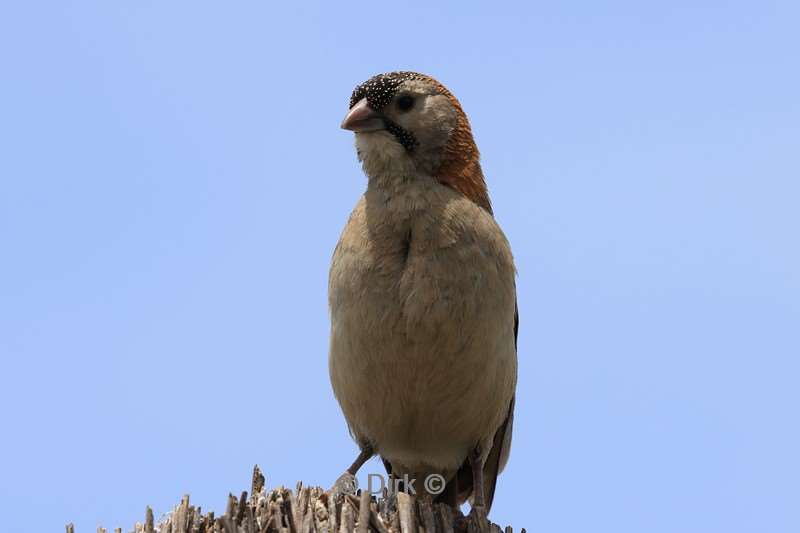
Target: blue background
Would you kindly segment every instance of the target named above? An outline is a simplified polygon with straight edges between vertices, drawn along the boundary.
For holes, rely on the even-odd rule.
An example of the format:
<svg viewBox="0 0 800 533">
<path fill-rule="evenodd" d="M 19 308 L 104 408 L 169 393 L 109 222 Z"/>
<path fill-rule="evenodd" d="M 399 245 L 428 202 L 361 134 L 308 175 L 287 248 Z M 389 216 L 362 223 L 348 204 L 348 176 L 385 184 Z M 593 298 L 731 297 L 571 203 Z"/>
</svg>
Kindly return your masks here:
<svg viewBox="0 0 800 533">
<path fill-rule="evenodd" d="M 511 4 L 364 2 L 6 2 L 0 6 L 0 355 L 2 359 L 0 470 L 0 504 L 6 531 L 58 531 L 73 520 L 79 532 L 120 525 L 128 532 L 149 503 L 159 516 L 189 492 L 194 503 L 222 513 L 227 492 L 249 488 L 250 469 L 259 462 L 271 484 L 330 484 L 356 454 L 327 380 L 327 269 L 340 230 L 365 184 L 349 133 L 339 129 L 352 87 L 376 73 L 405 68 L 433 74 L 458 96 L 471 119 L 497 215 L 514 248 L 519 272 L 520 372 L 513 452 L 492 513 L 496 521 L 543 532 L 800 532 L 800 429 L 798 425 L 800 357 L 800 103 L 800 9 L 796 2 L 534 2 Z M 373 462 L 363 472 L 383 471 Z"/>
</svg>

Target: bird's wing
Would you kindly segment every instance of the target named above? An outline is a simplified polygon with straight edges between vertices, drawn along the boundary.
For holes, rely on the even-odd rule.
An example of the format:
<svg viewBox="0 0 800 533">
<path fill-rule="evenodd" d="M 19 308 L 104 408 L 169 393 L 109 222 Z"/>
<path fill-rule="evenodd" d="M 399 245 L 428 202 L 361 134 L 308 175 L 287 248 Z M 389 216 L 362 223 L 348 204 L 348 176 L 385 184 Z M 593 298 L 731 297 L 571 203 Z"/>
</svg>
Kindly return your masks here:
<svg viewBox="0 0 800 533">
<path fill-rule="evenodd" d="M 484 497 L 487 513 L 490 511 L 494 496 L 497 477 L 506 465 L 510 452 L 512 437 L 515 396 L 512 396 L 509 407 L 507 417 L 495 433 L 492 448 L 484 464 L 483 474 L 484 484 Z M 455 485 L 457 494 L 456 499 L 457 504 L 460 505 L 472 497 L 473 487 L 472 467 L 467 459 L 459 469 L 452 481 Z M 516 350 L 519 325 L 518 307 L 515 301 L 514 332 Z"/>
<path fill-rule="evenodd" d="M 492 449 L 484 465 L 484 495 L 486 504 L 487 512 L 490 510 L 493 501 L 497 477 L 505 466 L 509 458 L 512 439 L 515 396 L 512 396 L 507 416 L 504 422 L 498 429 L 495 435 Z M 518 307 L 515 301 L 514 333 L 515 339 L 515 351 L 517 346 L 519 323 Z"/>
</svg>

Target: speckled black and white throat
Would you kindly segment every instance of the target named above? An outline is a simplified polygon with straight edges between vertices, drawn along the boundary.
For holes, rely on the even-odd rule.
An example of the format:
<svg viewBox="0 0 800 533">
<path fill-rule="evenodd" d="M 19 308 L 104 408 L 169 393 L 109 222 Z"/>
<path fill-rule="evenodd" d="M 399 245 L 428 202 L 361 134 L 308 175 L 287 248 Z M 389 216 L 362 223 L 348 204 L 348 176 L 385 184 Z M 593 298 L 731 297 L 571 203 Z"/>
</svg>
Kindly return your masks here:
<svg viewBox="0 0 800 533">
<path fill-rule="evenodd" d="M 365 97 L 369 105 L 373 110 L 380 112 L 392 101 L 399 86 L 406 81 L 424 79 L 423 75 L 413 72 L 392 72 L 377 75 L 356 87 L 351 95 L 349 107 L 351 108 Z M 419 143 L 413 133 L 403 128 L 395 122 L 384 116 L 385 129 L 394 136 L 399 143 L 408 151 L 413 151 Z"/>
</svg>

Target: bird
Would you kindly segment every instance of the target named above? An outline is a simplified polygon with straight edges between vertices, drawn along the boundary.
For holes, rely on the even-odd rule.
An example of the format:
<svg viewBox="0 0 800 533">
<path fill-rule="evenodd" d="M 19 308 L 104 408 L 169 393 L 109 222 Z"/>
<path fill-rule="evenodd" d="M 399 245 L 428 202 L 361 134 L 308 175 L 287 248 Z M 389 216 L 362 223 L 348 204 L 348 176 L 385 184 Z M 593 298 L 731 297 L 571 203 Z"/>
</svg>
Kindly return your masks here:
<svg viewBox="0 0 800 533">
<path fill-rule="evenodd" d="M 341 128 L 354 132 L 356 152 L 367 179 L 366 189 L 351 212 L 333 253 L 329 275 L 330 338 L 328 364 L 332 388 L 360 454 L 344 474 L 355 476 L 366 461 L 378 454 L 391 477 L 418 480 L 415 490 L 435 502 L 449 503 L 456 509 L 469 500 L 470 516 L 485 520 L 492 506 L 498 474 L 504 469 L 510 453 L 517 375 L 517 338 L 519 323 L 515 282 L 516 270 L 509 242 L 495 219 L 469 120 L 457 98 L 442 84 L 426 74 L 402 71 L 378 74 L 355 87 Z M 446 482 L 443 491 L 428 490 L 418 482 L 434 474 Z"/>
</svg>

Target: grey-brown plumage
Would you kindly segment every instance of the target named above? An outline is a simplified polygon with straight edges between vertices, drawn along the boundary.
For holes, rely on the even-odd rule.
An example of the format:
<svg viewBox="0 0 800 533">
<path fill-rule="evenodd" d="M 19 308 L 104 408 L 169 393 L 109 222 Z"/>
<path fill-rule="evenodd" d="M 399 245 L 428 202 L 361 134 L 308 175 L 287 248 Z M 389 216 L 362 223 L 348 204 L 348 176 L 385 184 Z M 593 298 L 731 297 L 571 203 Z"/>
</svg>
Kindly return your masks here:
<svg viewBox="0 0 800 533">
<path fill-rule="evenodd" d="M 417 73 L 391 73 L 375 77 L 356 89 L 343 127 L 356 132 L 356 148 L 368 180 L 367 188 L 349 218 L 334 253 L 329 280 L 331 327 L 329 367 L 332 385 L 351 432 L 363 452 L 350 470 L 352 474 L 373 453 L 379 454 L 394 475 L 408 474 L 420 480 L 435 472 L 450 481 L 443 497 L 458 505 L 468 497 L 479 510 L 491 507 L 496 477 L 505 465 L 510 447 L 517 368 L 516 341 L 517 320 L 513 258 L 507 240 L 494 219 L 469 124 L 458 101 L 439 82 Z"/>
</svg>

